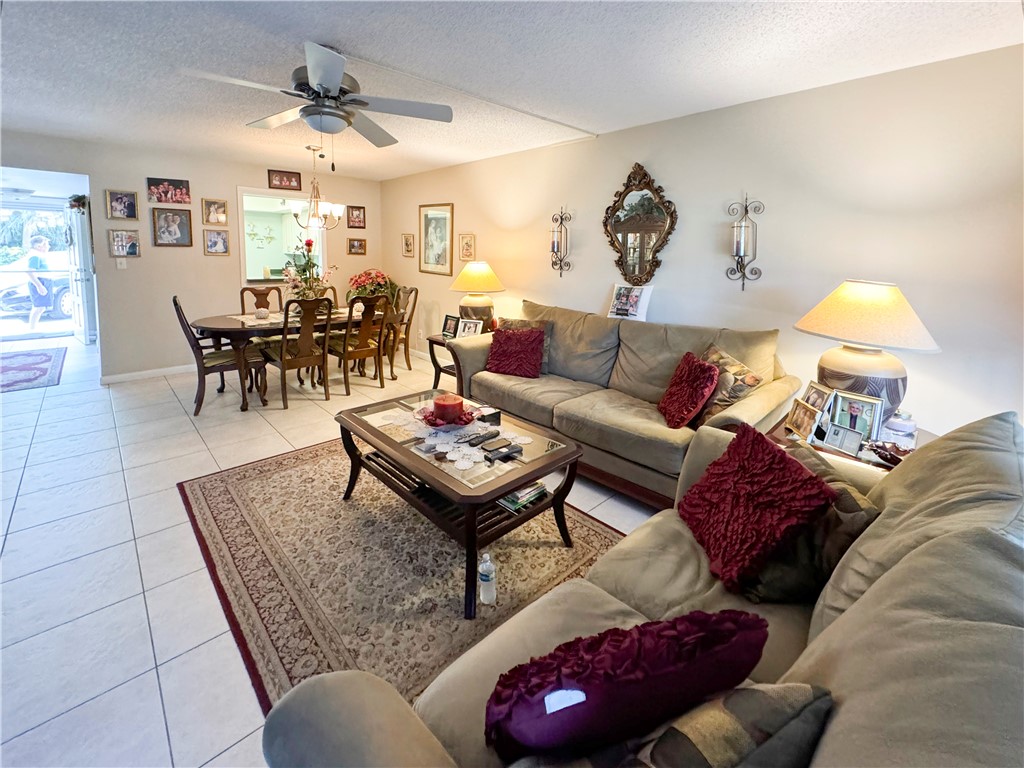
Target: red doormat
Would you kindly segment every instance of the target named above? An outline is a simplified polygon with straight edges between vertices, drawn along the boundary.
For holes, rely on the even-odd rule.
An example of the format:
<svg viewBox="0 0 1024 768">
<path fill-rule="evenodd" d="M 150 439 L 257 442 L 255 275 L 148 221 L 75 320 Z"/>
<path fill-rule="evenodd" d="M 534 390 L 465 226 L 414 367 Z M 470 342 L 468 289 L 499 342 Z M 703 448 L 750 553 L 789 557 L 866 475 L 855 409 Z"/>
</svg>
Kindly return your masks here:
<svg viewBox="0 0 1024 768">
<path fill-rule="evenodd" d="M 66 352 L 65 347 L 47 349 L 4 352 L 0 354 L 0 393 L 34 388 L 54 386 L 59 384 Z"/>
</svg>

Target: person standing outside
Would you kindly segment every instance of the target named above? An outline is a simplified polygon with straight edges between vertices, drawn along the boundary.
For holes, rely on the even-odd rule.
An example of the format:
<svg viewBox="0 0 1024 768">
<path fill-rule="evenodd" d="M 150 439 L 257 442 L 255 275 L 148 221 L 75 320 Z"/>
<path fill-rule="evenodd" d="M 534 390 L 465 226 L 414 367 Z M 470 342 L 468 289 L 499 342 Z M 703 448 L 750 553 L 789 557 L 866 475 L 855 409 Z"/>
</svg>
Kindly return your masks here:
<svg viewBox="0 0 1024 768">
<path fill-rule="evenodd" d="M 32 304 L 29 319 L 29 331 L 34 331 L 41 316 L 50 306 L 51 301 L 50 292 L 51 281 L 45 278 L 41 278 L 35 273 L 40 272 L 48 273 L 48 265 L 46 259 L 46 255 L 50 248 L 49 239 L 41 235 L 35 235 L 30 240 L 29 259 L 26 272 L 29 282 L 28 287 Z"/>
</svg>

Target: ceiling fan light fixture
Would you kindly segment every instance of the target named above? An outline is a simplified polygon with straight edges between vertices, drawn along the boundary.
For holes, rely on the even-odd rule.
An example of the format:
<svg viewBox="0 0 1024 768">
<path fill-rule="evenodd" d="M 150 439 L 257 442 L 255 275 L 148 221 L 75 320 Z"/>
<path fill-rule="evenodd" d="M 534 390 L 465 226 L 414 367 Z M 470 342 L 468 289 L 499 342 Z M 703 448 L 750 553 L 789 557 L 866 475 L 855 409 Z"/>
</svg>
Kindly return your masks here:
<svg viewBox="0 0 1024 768">
<path fill-rule="evenodd" d="M 341 132 L 352 124 L 352 115 L 345 111 L 316 105 L 311 105 L 302 108 L 299 114 L 309 127 L 315 131 L 327 134 L 336 134 Z"/>
</svg>

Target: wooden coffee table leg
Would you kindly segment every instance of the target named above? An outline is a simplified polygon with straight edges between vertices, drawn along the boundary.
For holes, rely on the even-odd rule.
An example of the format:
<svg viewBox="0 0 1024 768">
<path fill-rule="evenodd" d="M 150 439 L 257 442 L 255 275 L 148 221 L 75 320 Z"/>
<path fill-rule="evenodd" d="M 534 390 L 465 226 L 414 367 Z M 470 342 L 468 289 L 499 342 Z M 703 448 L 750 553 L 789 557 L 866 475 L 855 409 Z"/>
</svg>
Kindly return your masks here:
<svg viewBox="0 0 1024 768">
<path fill-rule="evenodd" d="M 343 427 L 341 427 L 341 436 L 344 447 L 350 459 L 350 475 L 347 487 L 343 496 L 343 500 L 349 500 L 353 492 L 362 467 L 361 454 L 354 441 L 351 433 Z"/>
<path fill-rule="evenodd" d="M 476 605 L 477 595 L 476 591 L 478 554 L 477 549 L 477 531 L 476 508 L 471 506 L 464 507 L 466 568 L 465 575 L 465 611 L 464 615 L 466 619 L 474 619 L 476 614 Z"/>
<path fill-rule="evenodd" d="M 559 532 L 564 543 L 568 548 L 573 546 L 565 520 L 564 503 L 574 483 L 577 472 L 577 462 L 574 461 L 566 467 L 565 478 L 554 493 L 553 506 L 554 516 Z"/>
</svg>

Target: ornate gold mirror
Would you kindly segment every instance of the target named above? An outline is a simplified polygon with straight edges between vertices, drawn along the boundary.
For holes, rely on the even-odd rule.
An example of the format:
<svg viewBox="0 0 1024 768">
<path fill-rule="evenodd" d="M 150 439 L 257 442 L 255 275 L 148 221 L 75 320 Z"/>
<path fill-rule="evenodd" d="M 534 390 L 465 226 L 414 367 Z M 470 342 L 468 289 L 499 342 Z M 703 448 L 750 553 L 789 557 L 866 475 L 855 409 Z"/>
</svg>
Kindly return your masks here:
<svg viewBox="0 0 1024 768">
<path fill-rule="evenodd" d="M 673 203 L 665 199 L 663 187 L 656 185 L 653 179 L 640 163 L 635 163 L 622 188 L 616 195 L 611 206 L 606 209 L 603 225 L 611 245 L 618 255 L 615 262 L 626 281 L 633 285 L 644 285 L 650 281 L 661 262 L 657 255 L 667 242 L 677 222 L 677 212 Z"/>
</svg>

